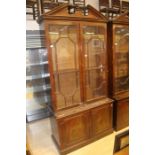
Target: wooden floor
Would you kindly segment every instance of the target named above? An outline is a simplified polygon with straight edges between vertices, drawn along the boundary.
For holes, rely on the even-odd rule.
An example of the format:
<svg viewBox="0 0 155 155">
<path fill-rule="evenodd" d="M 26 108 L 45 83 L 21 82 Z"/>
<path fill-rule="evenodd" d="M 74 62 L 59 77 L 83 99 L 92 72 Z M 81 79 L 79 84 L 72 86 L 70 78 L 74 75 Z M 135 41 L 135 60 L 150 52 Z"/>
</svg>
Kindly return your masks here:
<svg viewBox="0 0 155 155">
<path fill-rule="evenodd" d="M 50 119 L 48 118 L 41 120 L 30 123 L 27 124 L 27 142 L 29 146 L 29 149 L 31 153 L 31 155 L 59 155 L 58 151 L 51 137 L 52 131 L 51 133 L 51 128 Z M 128 128 L 126 128 L 122 130 L 116 133 L 116 132 L 113 133 L 103 138 L 77 150 L 68 154 L 69 155 L 113 155 L 113 151 L 115 135 L 126 130 L 128 130 Z M 119 155 L 129 155 L 127 154 L 116 154 Z"/>
</svg>

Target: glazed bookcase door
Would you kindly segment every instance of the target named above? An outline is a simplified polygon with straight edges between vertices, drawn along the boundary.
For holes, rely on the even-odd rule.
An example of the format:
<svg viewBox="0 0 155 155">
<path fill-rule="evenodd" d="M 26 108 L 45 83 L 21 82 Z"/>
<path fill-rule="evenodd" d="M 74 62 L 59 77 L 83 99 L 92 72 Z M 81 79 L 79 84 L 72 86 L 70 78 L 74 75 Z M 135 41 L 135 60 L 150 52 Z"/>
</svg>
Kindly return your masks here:
<svg viewBox="0 0 155 155">
<path fill-rule="evenodd" d="M 128 91 L 129 87 L 129 30 L 128 26 L 118 25 L 114 25 L 113 28 L 113 46 L 114 52 L 113 56 L 114 64 L 114 92 L 115 94 L 118 93 L 126 91 Z"/>
<path fill-rule="evenodd" d="M 82 28 L 83 42 L 83 46 L 84 54 L 83 52 L 84 58 L 84 66 L 85 66 L 84 70 L 85 88 L 85 100 L 88 101 L 101 98 L 106 96 L 107 92 L 107 77 L 106 58 L 106 26 L 88 25 L 83 25 Z"/>
<path fill-rule="evenodd" d="M 77 29 L 78 31 L 78 26 L 73 24 L 72 25 L 66 24 L 50 24 L 48 27 L 48 32 L 50 43 L 50 48 L 52 60 L 53 69 L 52 73 L 54 78 L 55 88 L 56 108 L 58 110 L 70 107 L 77 105 L 81 103 L 80 86 L 80 77 L 79 60 L 78 39 L 78 34 Z"/>
</svg>

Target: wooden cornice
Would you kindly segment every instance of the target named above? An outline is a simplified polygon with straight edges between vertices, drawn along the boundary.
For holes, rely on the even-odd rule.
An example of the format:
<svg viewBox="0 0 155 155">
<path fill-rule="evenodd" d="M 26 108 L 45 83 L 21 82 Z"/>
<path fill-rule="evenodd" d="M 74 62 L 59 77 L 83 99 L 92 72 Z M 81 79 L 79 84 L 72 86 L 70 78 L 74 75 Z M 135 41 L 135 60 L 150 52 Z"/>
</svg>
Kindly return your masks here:
<svg viewBox="0 0 155 155">
<path fill-rule="evenodd" d="M 38 22 L 40 23 L 45 20 L 64 20 L 81 21 L 89 21 L 104 22 L 108 22 L 108 18 L 103 15 L 98 11 L 90 5 L 87 6 L 88 10 L 88 16 L 84 16 L 81 9 L 76 10 L 75 13 L 76 14 L 69 14 L 68 11 L 68 4 L 63 4 L 54 8 L 50 11 L 46 13 L 45 13 L 39 17 Z"/>
</svg>

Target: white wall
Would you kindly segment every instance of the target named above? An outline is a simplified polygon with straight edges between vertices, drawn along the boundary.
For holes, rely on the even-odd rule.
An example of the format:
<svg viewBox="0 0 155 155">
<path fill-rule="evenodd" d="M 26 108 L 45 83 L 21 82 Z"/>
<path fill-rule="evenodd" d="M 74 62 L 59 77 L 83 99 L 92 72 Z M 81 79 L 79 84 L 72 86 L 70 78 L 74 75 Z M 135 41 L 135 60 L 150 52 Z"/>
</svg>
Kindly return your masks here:
<svg viewBox="0 0 155 155">
<path fill-rule="evenodd" d="M 27 20 L 26 23 L 26 30 L 39 30 L 39 25 L 36 21 L 32 20 Z"/>
<path fill-rule="evenodd" d="M 86 0 L 86 5 L 89 4 L 98 10 L 99 10 L 99 0 Z"/>
</svg>

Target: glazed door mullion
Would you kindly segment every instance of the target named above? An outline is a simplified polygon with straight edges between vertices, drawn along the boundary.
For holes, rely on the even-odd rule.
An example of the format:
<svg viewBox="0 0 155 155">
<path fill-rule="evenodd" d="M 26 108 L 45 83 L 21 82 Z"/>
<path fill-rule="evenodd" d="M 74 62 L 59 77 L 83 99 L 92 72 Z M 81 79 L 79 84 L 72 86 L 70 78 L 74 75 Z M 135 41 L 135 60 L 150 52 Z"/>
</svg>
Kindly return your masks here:
<svg viewBox="0 0 155 155">
<path fill-rule="evenodd" d="M 80 81 L 80 77 L 79 56 L 79 50 L 78 46 L 79 42 L 78 30 L 79 28 L 78 24 L 70 24 L 63 22 L 63 24 L 59 23 L 52 23 L 48 25 L 49 36 L 50 44 L 50 49 L 52 62 L 53 74 L 55 86 L 55 92 L 54 92 L 56 99 L 56 106 L 57 110 L 59 110 L 70 107 L 75 106 L 79 104 L 81 104 L 81 94 L 80 90 L 81 86 Z"/>
<path fill-rule="evenodd" d="M 83 62 L 84 70 L 83 68 L 84 76 L 84 83 L 85 95 L 84 97 L 86 102 L 89 101 L 96 99 L 98 99 L 106 96 L 107 94 L 107 68 L 106 55 L 107 57 L 106 50 L 106 25 L 103 26 L 95 24 L 96 25 L 90 25 L 87 23 L 83 24 L 81 24 L 82 46 L 83 44 Z"/>
</svg>

